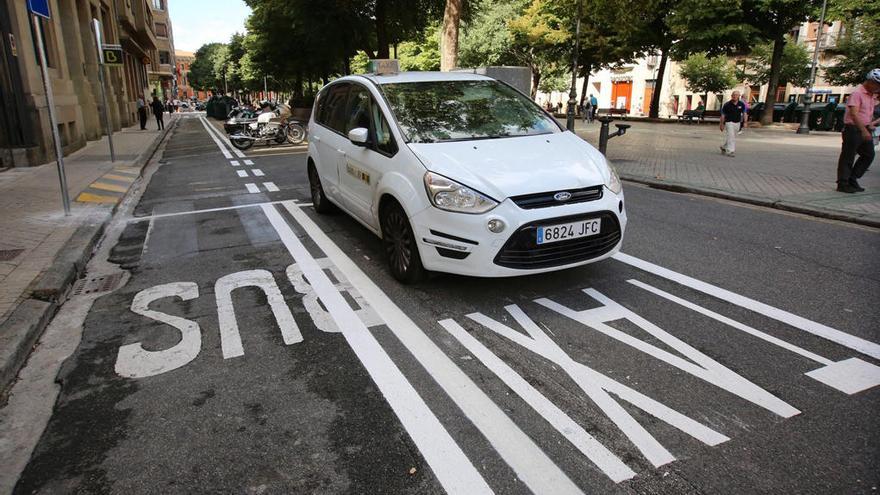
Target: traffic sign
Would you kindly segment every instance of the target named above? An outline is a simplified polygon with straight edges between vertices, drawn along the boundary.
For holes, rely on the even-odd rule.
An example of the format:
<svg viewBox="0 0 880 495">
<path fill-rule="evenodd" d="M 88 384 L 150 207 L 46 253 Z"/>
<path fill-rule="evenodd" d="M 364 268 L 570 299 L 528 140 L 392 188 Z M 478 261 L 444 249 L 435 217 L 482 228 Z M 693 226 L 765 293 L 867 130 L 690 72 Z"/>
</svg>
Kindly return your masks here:
<svg viewBox="0 0 880 495">
<path fill-rule="evenodd" d="M 105 65 L 123 65 L 123 51 L 121 45 L 115 44 L 104 44 L 102 47 L 102 56 Z"/>
<path fill-rule="evenodd" d="M 50 11 L 49 7 L 48 0 L 27 0 L 28 8 L 29 12 L 36 15 L 46 18 L 50 18 Z"/>
</svg>

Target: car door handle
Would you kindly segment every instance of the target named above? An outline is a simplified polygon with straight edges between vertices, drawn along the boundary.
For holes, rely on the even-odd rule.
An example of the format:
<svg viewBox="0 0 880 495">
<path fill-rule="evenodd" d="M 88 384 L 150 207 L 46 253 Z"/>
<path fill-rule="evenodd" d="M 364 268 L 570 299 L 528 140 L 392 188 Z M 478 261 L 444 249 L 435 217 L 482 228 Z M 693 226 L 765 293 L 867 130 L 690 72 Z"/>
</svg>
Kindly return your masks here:
<svg viewBox="0 0 880 495">
<path fill-rule="evenodd" d="M 312 141 L 316 142 L 320 142 L 321 140 L 319 136 L 313 136 L 312 139 Z"/>
<path fill-rule="evenodd" d="M 338 152 L 340 156 L 346 156 L 346 152 L 344 150 L 338 149 L 337 148 L 337 152 Z"/>
</svg>

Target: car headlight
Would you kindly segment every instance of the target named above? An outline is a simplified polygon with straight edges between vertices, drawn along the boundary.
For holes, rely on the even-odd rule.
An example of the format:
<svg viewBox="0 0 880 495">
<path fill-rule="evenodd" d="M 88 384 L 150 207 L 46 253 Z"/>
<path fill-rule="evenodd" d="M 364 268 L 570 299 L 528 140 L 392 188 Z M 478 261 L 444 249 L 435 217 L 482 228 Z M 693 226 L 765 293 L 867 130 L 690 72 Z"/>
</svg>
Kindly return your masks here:
<svg viewBox="0 0 880 495">
<path fill-rule="evenodd" d="M 621 182 L 615 168 L 610 162 L 606 160 L 606 165 L 609 171 L 609 177 L 606 181 L 605 186 L 615 194 L 619 194 L 621 192 L 622 186 Z"/>
<path fill-rule="evenodd" d="M 440 209 L 448 211 L 472 214 L 480 214 L 491 210 L 497 206 L 498 202 L 474 190 L 440 175 L 427 171 L 424 176 L 424 182 L 429 199 L 434 206 Z"/>
</svg>

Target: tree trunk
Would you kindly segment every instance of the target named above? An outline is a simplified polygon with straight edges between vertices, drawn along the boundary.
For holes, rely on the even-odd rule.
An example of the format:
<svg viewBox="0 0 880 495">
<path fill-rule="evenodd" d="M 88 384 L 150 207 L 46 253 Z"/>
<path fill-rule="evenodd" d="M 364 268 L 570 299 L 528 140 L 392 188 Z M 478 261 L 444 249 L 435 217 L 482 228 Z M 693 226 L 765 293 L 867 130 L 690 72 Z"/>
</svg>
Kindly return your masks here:
<svg viewBox="0 0 880 495">
<path fill-rule="evenodd" d="M 767 98 L 765 100 L 765 107 L 760 118 L 761 125 L 768 125 L 772 123 L 774 105 L 776 102 L 776 94 L 779 81 L 783 51 L 785 44 L 785 39 L 783 35 L 774 40 L 773 51 L 771 60 L 770 75 L 768 86 Z"/>
<path fill-rule="evenodd" d="M 668 57 L 669 47 L 661 47 L 661 57 L 656 79 L 655 79 L 651 102 L 650 103 L 649 118 L 659 118 L 659 108 L 660 100 Z"/>
<path fill-rule="evenodd" d="M 538 68 L 533 66 L 531 67 L 532 79 L 532 86 L 530 92 L 531 99 L 535 101 L 537 90 L 538 92 L 538 86 L 542 77 Z"/>
<path fill-rule="evenodd" d="M 583 66 L 581 75 L 584 80 L 581 91 L 580 100 L 580 106 L 583 107 L 586 100 L 587 93 L 589 80 L 590 75 L 592 67 L 592 61 L 587 61 Z"/>
<path fill-rule="evenodd" d="M 463 0 L 447 0 L 444 15 L 441 38 L 441 71 L 449 71 L 453 69 L 457 66 L 457 58 L 459 42 L 459 31 Z"/>
<path fill-rule="evenodd" d="M 376 0 L 375 13 L 375 21 L 377 41 L 377 50 L 376 55 L 378 59 L 388 59 L 390 54 L 389 51 L 389 38 L 386 23 L 387 17 L 386 12 L 387 4 L 386 0 Z"/>
</svg>

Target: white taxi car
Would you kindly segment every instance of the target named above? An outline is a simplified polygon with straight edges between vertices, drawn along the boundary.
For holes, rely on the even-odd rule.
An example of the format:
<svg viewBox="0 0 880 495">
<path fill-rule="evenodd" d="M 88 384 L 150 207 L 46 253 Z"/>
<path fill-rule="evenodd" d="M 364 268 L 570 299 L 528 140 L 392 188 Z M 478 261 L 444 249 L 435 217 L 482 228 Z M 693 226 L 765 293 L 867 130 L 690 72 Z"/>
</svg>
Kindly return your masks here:
<svg viewBox="0 0 880 495">
<path fill-rule="evenodd" d="M 555 120 L 527 97 L 511 87 L 491 78 L 470 73 L 408 72 L 395 74 L 347 76 L 333 81 L 319 92 L 309 125 L 308 173 L 314 210 L 323 214 L 338 207 L 382 238 L 391 275 L 404 282 L 417 281 L 427 270 L 483 277 L 503 277 L 558 270 L 601 260 L 619 251 L 626 223 L 621 182 L 606 158 L 587 142 L 560 127 Z"/>
</svg>

